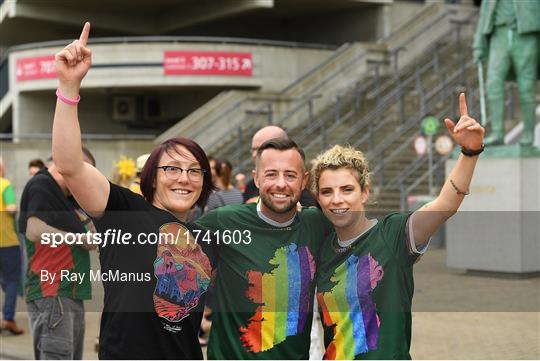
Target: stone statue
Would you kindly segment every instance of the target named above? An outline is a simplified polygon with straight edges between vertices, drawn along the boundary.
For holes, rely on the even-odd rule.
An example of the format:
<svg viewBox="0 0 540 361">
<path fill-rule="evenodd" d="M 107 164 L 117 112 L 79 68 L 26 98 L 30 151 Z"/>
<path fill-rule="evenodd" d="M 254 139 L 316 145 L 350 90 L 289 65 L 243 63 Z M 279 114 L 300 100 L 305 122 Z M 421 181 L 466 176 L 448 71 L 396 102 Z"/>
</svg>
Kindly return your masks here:
<svg viewBox="0 0 540 361">
<path fill-rule="evenodd" d="M 473 44 L 473 53 L 475 62 L 487 60 L 487 95 L 488 107 L 491 123 L 491 132 L 485 140 L 485 145 L 498 145 L 504 143 L 504 84 L 506 79 L 513 77 L 517 80 L 521 110 L 524 127 L 520 142 L 523 147 L 532 145 L 534 136 L 536 83 L 540 72 L 539 68 L 540 46 L 540 0 L 482 0 L 479 20 Z"/>
</svg>

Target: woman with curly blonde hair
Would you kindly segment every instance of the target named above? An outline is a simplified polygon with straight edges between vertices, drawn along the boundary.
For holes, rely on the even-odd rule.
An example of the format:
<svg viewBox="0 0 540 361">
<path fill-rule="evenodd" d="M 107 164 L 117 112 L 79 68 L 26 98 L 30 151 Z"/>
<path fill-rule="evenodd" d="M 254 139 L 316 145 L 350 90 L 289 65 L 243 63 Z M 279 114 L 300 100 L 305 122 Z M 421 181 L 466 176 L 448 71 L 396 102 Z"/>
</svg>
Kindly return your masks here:
<svg viewBox="0 0 540 361">
<path fill-rule="evenodd" d="M 454 140 L 462 147 L 462 153 L 437 198 L 413 213 L 392 213 L 379 220 L 366 218 L 365 206 L 370 194 L 369 166 L 363 153 L 350 147 L 335 146 L 317 157 L 312 170 L 312 189 L 325 215 L 333 224 L 335 232 L 321 248 L 318 265 L 317 288 L 317 298 L 323 322 L 325 341 L 325 359 L 410 359 L 411 321 L 411 307 L 414 288 L 412 266 L 421 254 L 425 252 L 431 236 L 443 223 L 457 211 L 469 187 L 478 156 L 483 149 L 484 129 L 473 119 L 468 116 L 465 95 L 460 94 L 461 116 L 457 124 L 446 118 L 445 123 Z"/>
</svg>

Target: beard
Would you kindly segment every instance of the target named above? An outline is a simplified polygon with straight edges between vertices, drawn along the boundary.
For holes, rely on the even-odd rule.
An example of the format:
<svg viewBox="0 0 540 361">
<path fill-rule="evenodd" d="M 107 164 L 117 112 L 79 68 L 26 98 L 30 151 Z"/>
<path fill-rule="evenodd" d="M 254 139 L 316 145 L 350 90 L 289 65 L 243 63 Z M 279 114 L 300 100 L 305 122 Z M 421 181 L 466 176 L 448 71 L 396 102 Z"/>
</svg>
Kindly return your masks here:
<svg viewBox="0 0 540 361">
<path fill-rule="evenodd" d="M 294 198 L 288 203 L 284 205 L 280 206 L 278 206 L 272 203 L 269 196 L 266 194 L 260 194 L 260 198 L 263 204 L 269 209 L 273 212 L 277 214 L 282 214 L 287 213 L 296 208 L 296 204 L 297 204 L 300 198 L 299 196 Z"/>
</svg>

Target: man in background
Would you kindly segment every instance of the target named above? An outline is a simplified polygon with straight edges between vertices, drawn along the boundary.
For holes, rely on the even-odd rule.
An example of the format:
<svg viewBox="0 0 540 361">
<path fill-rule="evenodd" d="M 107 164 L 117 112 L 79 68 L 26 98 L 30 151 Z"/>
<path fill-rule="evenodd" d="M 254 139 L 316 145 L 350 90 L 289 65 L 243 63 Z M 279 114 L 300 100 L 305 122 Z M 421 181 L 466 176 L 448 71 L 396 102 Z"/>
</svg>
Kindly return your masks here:
<svg viewBox="0 0 540 361">
<path fill-rule="evenodd" d="M 96 249 L 92 244 L 76 245 L 63 243 L 53 247 L 49 241 L 54 236 L 64 236 L 69 233 L 76 234 L 84 234 L 83 240 L 87 242 L 95 228 L 91 220 L 77 204 L 71 195 L 62 176 L 56 167 L 53 160 L 48 169 L 43 169 L 30 179 L 23 192 L 21 202 L 21 215 L 19 221 L 20 232 L 25 235 L 25 241 L 29 260 L 26 281 L 26 298 L 35 356 L 36 359 L 82 359 L 85 324 L 83 300 L 91 299 L 90 270 L 90 249 Z M 95 165 L 95 161 L 92 155 L 87 149 L 83 148 L 85 162 Z M 67 272 L 71 277 L 62 279 L 61 275 Z"/>
<path fill-rule="evenodd" d="M 28 173 L 31 178 L 33 176 L 42 169 L 45 168 L 45 164 L 41 159 L 37 158 L 31 160 L 28 165 Z"/>
<path fill-rule="evenodd" d="M 285 130 L 277 126 L 266 126 L 257 131 L 252 137 L 251 148 L 252 161 L 254 166 L 256 165 L 257 152 L 260 146 L 268 140 L 279 138 L 280 139 L 287 139 L 289 138 Z M 253 179 L 252 179 L 245 185 L 245 189 L 243 195 L 244 203 L 250 203 L 257 202 L 259 195 L 259 189 L 257 188 Z M 300 200 L 300 205 L 308 207 L 317 205 L 315 200 L 307 189 L 303 189 Z"/>
<path fill-rule="evenodd" d="M 15 195 L 13 188 L 9 180 L 5 178 L 5 167 L 2 159 L 0 157 L 0 192 L 1 196 L 0 201 L 0 271 L 2 275 L 2 288 L 5 294 L 3 310 L 3 319 L 1 324 L 1 328 L 9 331 L 13 334 L 18 335 L 24 332 L 16 323 L 14 318 L 16 307 L 17 295 L 20 281 L 21 259 L 20 245 L 15 226 L 15 214 L 17 210 Z"/>
</svg>

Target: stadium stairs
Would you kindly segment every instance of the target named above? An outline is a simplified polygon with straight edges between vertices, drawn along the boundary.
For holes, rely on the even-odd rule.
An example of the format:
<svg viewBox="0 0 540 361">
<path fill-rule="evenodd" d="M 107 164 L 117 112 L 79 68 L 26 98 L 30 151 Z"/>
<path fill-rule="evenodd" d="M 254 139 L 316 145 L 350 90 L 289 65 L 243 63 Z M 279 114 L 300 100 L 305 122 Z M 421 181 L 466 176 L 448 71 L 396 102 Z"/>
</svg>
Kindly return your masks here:
<svg viewBox="0 0 540 361">
<path fill-rule="evenodd" d="M 256 130 L 268 124 L 280 125 L 304 149 L 308 160 L 333 144 L 349 144 L 365 152 L 370 162 L 374 203 L 370 208 L 374 213 L 408 209 L 407 199 L 409 195 L 435 195 L 444 180 L 444 167 L 447 157 L 436 154 L 417 156 L 412 143 L 421 134 L 421 121 L 430 114 L 441 121 L 438 135 L 447 133 L 442 120 L 446 117 L 458 119 L 458 92 L 466 91 L 470 115 L 480 119 L 478 82 L 476 65 L 472 61 L 471 42 L 477 19 L 477 9 L 436 3 L 427 6 L 413 19 L 376 44 L 345 44 L 321 64 L 277 94 L 264 94 L 234 91 L 219 95 L 158 139 L 178 134 L 195 138 L 209 154 L 231 160 L 237 171 L 244 171 L 248 177 L 252 166 L 249 152 L 251 137 Z"/>
</svg>

